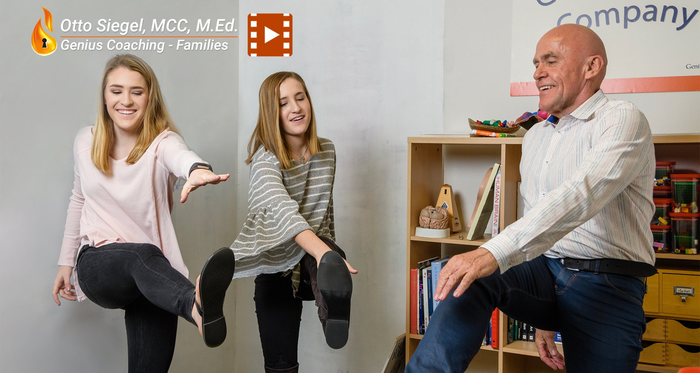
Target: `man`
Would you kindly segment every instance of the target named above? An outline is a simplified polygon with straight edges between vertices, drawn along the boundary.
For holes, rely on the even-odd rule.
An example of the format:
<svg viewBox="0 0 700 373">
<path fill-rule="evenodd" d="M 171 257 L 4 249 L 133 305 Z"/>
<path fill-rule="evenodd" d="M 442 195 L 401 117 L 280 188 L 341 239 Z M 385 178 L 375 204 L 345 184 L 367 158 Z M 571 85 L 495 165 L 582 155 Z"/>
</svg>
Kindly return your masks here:
<svg viewBox="0 0 700 373">
<path fill-rule="evenodd" d="M 537 327 L 536 343 L 541 359 L 553 369 L 564 369 L 564 357 L 558 353 L 553 340 L 554 330 L 561 332 L 568 373 L 635 372 L 645 325 L 642 302 L 645 291 L 644 277 L 655 273 L 650 223 L 654 210 L 652 195 L 655 160 L 650 128 L 644 115 L 631 103 L 609 100 L 599 88 L 606 72 L 607 58 L 603 42 L 594 32 L 583 26 L 568 24 L 551 29 L 539 41 L 534 59 L 536 85 L 539 91 L 540 107 L 552 115 L 530 129 L 524 139 L 521 163 L 521 191 L 525 205 L 525 215 L 478 249 L 452 257 L 440 274 L 434 298 L 442 301 L 432 317 L 428 330 L 408 364 L 407 372 L 463 372 L 479 349 L 487 329 L 490 313 L 496 307 L 511 317 Z"/>
</svg>

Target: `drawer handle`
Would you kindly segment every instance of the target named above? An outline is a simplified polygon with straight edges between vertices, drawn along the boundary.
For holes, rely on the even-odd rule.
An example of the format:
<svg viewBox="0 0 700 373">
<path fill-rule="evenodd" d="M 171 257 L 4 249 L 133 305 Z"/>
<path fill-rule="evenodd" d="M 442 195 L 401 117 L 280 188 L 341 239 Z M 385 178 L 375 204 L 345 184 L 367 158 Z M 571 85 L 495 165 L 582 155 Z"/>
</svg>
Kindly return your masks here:
<svg viewBox="0 0 700 373">
<path fill-rule="evenodd" d="M 694 296 L 694 287 L 693 287 L 674 286 L 674 295 L 678 295 L 681 296 L 681 300 L 682 302 L 686 302 L 686 298 L 689 296 Z"/>
</svg>

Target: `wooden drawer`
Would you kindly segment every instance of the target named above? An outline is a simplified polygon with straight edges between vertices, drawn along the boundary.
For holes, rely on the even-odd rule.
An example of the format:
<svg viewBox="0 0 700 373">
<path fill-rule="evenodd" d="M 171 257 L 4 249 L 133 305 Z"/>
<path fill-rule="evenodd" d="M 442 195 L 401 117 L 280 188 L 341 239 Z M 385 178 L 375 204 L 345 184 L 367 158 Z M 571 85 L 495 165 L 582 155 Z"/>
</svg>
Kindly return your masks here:
<svg viewBox="0 0 700 373">
<path fill-rule="evenodd" d="M 666 334 L 666 319 L 649 319 L 646 324 L 646 330 L 643 336 L 643 340 L 665 340 Z"/>
<path fill-rule="evenodd" d="M 688 343 L 700 345 L 700 322 L 692 321 L 688 321 L 666 320 L 666 340 L 681 343 Z"/>
<path fill-rule="evenodd" d="M 700 294 L 694 294 L 695 291 L 700 290 L 700 276 L 687 274 L 662 273 L 661 302 L 661 311 L 666 314 L 682 315 L 697 318 L 700 313 Z"/>
<path fill-rule="evenodd" d="M 666 346 L 666 363 L 670 365 L 681 366 L 700 366 L 700 347 L 696 346 L 679 345 L 668 343 Z"/>
<path fill-rule="evenodd" d="M 643 350 L 640 354 L 639 363 L 653 364 L 664 365 L 666 362 L 666 344 L 659 342 L 642 342 Z"/>
<path fill-rule="evenodd" d="M 660 297 L 659 288 L 660 274 L 655 275 L 647 278 L 647 292 L 644 297 L 643 304 L 643 308 L 646 313 L 656 313 L 660 312 Z"/>
</svg>

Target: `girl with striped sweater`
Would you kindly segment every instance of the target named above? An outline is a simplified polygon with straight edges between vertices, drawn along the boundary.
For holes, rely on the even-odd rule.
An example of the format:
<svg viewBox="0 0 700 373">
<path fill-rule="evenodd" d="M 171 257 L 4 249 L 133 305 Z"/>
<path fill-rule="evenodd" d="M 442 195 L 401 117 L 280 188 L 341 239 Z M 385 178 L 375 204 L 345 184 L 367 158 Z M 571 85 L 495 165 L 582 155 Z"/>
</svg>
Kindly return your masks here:
<svg viewBox="0 0 700 373">
<path fill-rule="evenodd" d="M 358 272 L 344 260 L 345 254 L 335 243 L 335 237 L 332 194 L 336 165 L 335 148 L 331 141 L 317 136 L 315 118 L 310 96 L 303 79 L 294 72 L 278 72 L 270 76 L 262 83 L 259 94 L 260 105 L 258 122 L 249 143 L 247 163 L 250 167 L 248 214 L 242 230 L 231 246 L 237 259 L 234 278 L 255 276 L 255 301 L 266 372 L 298 372 L 297 350 L 302 304 L 302 300 L 315 300 L 328 345 L 336 350 L 347 343 L 352 285 L 350 274 Z"/>
</svg>

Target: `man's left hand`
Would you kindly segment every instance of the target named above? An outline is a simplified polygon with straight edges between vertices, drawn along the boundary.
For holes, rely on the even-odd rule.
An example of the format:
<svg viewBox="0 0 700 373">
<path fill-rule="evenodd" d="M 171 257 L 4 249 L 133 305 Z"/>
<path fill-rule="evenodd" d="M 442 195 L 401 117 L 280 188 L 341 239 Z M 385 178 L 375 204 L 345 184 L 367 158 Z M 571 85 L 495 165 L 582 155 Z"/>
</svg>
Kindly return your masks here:
<svg viewBox="0 0 700 373">
<path fill-rule="evenodd" d="M 537 347 L 540 358 L 547 365 L 554 370 L 563 370 L 565 367 L 565 361 L 563 355 L 560 354 L 554 342 L 554 336 L 555 332 L 536 329 L 535 343 Z"/>
</svg>

